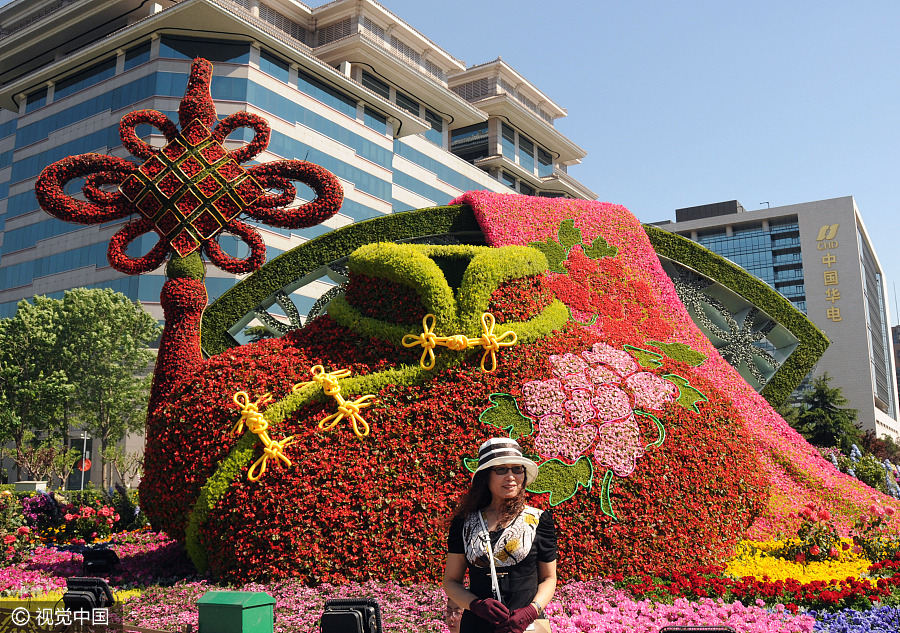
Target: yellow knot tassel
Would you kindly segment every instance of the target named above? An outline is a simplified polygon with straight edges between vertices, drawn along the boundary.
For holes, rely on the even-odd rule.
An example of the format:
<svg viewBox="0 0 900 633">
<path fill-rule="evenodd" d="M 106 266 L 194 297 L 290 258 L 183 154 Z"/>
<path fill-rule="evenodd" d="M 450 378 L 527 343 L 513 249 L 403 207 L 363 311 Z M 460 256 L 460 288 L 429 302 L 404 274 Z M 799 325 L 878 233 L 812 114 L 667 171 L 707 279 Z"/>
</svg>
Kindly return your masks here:
<svg viewBox="0 0 900 633">
<path fill-rule="evenodd" d="M 239 391 L 233 395 L 233 402 L 241 408 L 241 417 L 233 429 L 234 434 L 241 434 L 245 423 L 249 431 L 257 435 L 264 447 L 263 454 L 248 470 L 248 479 L 256 483 L 265 472 L 267 461 L 270 457 L 276 461 L 282 461 L 289 467 L 293 464 L 284 454 L 284 449 L 293 443 L 291 435 L 279 441 L 272 440 L 267 433 L 268 422 L 260 412 L 259 407 L 274 401 L 270 393 L 265 394 L 259 398 L 255 402 L 251 402 L 249 394 L 243 391 Z M 260 472 L 255 472 L 258 467 Z"/>
<path fill-rule="evenodd" d="M 343 398 L 338 379 L 349 377 L 352 373 L 348 368 L 326 373 L 322 365 L 317 365 L 311 368 L 312 380 L 293 385 L 294 393 L 313 383 L 318 383 L 322 388 L 326 396 L 333 397 L 338 405 L 338 411 L 321 420 L 318 424 L 319 430 L 328 431 L 332 429 L 345 417 L 350 421 L 352 430 L 359 439 L 369 435 L 370 429 L 368 424 L 360 414 L 360 409 L 373 405 L 374 395 L 365 395 L 353 401 L 348 401 Z"/>
<path fill-rule="evenodd" d="M 514 346 L 517 342 L 517 336 L 514 331 L 509 330 L 498 336 L 494 334 L 495 320 L 494 316 L 490 313 L 482 313 L 481 320 L 483 328 L 482 336 L 478 339 L 476 344 L 482 346 L 485 350 L 482 356 L 480 365 L 482 370 L 487 373 L 491 373 L 495 371 L 497 367 L 496 358 L 496 352 L 502 347 Z M 491 363 L 491 369 L 485 369 L 485 361 L 490 355 Z"/>
<path fill-rule="evenodd" d="M 496 353 L 500 348 L 515 345 L 517 341 L 517 336 L 514 331 L 509 330 L 499 335 L 494 334 L 495 318 L 491 313 L 483 313 L 481 319 L 483 329 L 481 337 L 475 338 L 470 338 L 462 334 L 458 334 L 444 337 L 436 336 L 433 331 L 436 323 L 435 315 L 428 313 L 423 319 L 423 333 L 418 335 L 412 334 L 405 335 L 401 341 L 403 346 L 409 348 L 420 346 L 424 347 L 420 362 L 420 368 L 431 371 L 435 365 L 434 349 L 438 346 L 446 347 L 455 351 L 463 351 L 469 348 L 481 346 L 485 350 L 481 359 L 481 370 L 489 374 L 497 370 Z M 490 369 L 486 368 L 485 363 L 490 358 Z"/>
<path fill-rule="evenodd" d="M 428 313 L 423 319 L 423 333 L 419 335 L 409 334 L 405 335 L 401 341 L 403 346 L 409 348 L 416 347 L 421 345 L 424 349 L 420 361 L 420 365 L 423 369 L 430 370 L 434 368 L 435 362 L 434 348 L 446 338 L 442 337 L 437 337 L 433 332 L 436 323 L 436 319 L 435 315 Z"/>
</svg>

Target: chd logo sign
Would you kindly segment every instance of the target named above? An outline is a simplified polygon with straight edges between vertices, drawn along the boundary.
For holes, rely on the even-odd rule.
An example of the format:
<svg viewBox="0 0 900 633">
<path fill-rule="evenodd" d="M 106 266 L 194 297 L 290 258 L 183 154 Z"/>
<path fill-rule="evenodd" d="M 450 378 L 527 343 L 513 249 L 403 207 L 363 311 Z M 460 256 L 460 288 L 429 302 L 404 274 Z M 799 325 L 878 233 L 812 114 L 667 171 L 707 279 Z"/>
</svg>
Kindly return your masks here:
<svg viewBox="0 0 900 633">
<path fill-rule="evenodd" d="M 825 225 L 821 226 L 816 237 L 817 247 L 818 250 L 824 250 L 836 248 L 838 247 L 838 241 L 835 239 L 840 225 L 836 223 L 835 224 Z"/>
</svg>

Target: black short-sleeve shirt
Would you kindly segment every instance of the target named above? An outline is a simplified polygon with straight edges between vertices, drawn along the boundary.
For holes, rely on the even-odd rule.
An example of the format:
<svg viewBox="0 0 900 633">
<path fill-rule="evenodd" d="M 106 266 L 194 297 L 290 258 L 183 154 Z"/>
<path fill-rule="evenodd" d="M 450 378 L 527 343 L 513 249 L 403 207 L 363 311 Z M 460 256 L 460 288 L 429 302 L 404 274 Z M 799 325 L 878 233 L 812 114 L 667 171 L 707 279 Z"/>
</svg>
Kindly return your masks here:
<svg viewBox="0 0 900 633">
<path fill-rule="evenodd" d="M 557 542 L 552 511 L 543 511 L 539 520 L 531 550 L 521 562 L 515 565 L 497 568 L 499 586 L 503 603 L 511 610 L 521 608 L 530 604 L 537 592 L 538 582 L 537 562 L 551 562 L 557 560 Z M 470 579 L 470 591 L 480 598 L 491 598 L 492 594 L 490 568 L 477 567 L 466 561 Z M 448 539 L 448 553 L 465 554 L 465 547 L 463 541 L 463 531 L 464 517 L 456 516 L 450 524 Z M 488 633 L 494 630 L 489 623 L 482 621 L 469 611 L 464 611 L 459 633 Z M 503 530 L 490 531 L 491 542 L 495 545 L 502 534 Z"/>
</svg>

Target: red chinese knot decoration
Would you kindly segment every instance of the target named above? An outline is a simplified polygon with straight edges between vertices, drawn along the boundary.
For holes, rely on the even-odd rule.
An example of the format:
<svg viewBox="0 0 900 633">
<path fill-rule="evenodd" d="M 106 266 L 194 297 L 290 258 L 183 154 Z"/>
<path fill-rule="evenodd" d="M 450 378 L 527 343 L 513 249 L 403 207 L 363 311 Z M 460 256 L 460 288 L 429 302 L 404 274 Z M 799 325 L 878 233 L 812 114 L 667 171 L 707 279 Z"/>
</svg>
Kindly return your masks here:
<svg viewBox="0 0 900 633">
<path fill-rule="evenodd" d="M 217 267 L 235 274 L 256 271 L 265 261 L 265 243 L 253 227 L 237 218 L 242 213 L 260 222 L 291 229 L 314 226 L 334 215 L 340 207 L 344 193 L 336 177 L 325 169 L 306 161 L 282 160 L 247 167 L 241 166 L 267 148 L 271 131 L 264 118 L 243 111 L 230 115 L 218 122 L 210 91 L 212 64 L 200 58 L 193 61 L 186 91 L 179 108 L 180 131 L 164 114 L 153 110 L 134 111 L 120 121 L 120 137 L 125 148 L 144 163 L 138 165 L 125 159 L 97 154 L 72 155 L 48 166 L 39 176 L 34 190 L 42 208 L 59 219 L 86 224 L 104 223 L 136 213 L 142 216 L 126 224 L 109 240 L 108 259 L 113 268 L 131 274 L 146 272 L 161 266 L 170 250 L 183 257 L 201 248 Z M 236 236 L 250 246 L 250 254 L 243 260 L 226 255 L 215 238 L 223 232 Z M 124 252 L 134 239 L 153 230 L 161 239 L 146 255 L 134 259 Z M 229 134 L 240 127 L 251 127 L 256 133 L 251 142 L 230 152 L 222 145 Z M 156 148 L 137 137 L 135 127 L 145 123 L 161 131 L 167 141 L 164 147 Z M 316 199 L 297 207 L 285 208 L 297 198 L 293 181 L 301 181 L 315 190 Z M 77 178 L 86 178 L 82 190 L 87 201 L 77 200 L 64 192 L 66 184 Z M 116 185 L 116 192 L 101 189 Z"/>
</svg>

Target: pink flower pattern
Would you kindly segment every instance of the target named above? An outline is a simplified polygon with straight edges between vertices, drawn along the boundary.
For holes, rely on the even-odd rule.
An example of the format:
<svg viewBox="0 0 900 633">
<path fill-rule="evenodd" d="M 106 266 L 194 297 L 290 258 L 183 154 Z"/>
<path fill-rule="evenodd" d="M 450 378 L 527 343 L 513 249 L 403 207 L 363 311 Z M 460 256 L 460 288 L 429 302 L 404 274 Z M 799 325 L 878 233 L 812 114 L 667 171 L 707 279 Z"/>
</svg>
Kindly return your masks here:
<svg viewBox="0 0 900 633">
<path fill-rule="evenodd" d="M 567 427 L 565 416 L 558 414 L 551 414 L 541 419 L 541 433 L 536 437 L 534 447 L 543 455 L 572 462 L 576 461 L 581 453 L 593 443 L 597 435 L 596 427 L 586 424 L 579 427 Z"/>
<path fill-rule="evenodd" d="M 562 413 L 562 405 L 566 399 L 566 395 L 558 378 L 544 381 L 531 381 L 523 385 L 523 393 L 528 411 L 536 416 L 541 417 L 550 413 Z"/>
<path fill-rule="evenodd" d="M 581 455 L 591 454 L 598 467 L 611 470 L 619 477 L 628 476 L 635 470 L 637 459 L 644 455 L 645 445 L 633 410 L 660 410 L 678 397 L 678 390 L 674 384 L 648 371 L 643 371 L 627 351 L 615 348 L 605 343 L 595 343 L 589 351 L 550 356 L 551 369 L 556 378 L 524 383 L 523 390 L 526 413 L 540 419 L 534 448 L 543 456 L 573 462 Z"/>
</svg>

